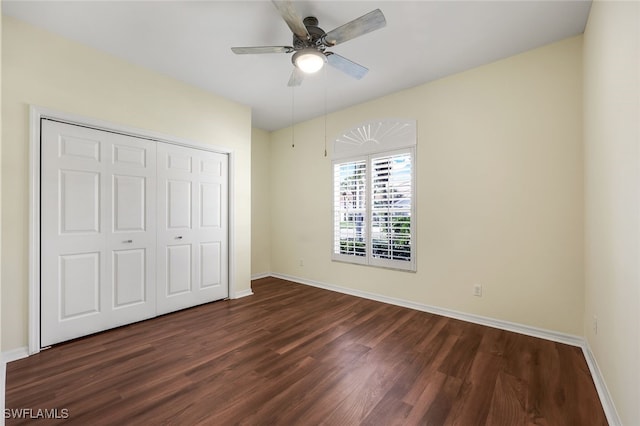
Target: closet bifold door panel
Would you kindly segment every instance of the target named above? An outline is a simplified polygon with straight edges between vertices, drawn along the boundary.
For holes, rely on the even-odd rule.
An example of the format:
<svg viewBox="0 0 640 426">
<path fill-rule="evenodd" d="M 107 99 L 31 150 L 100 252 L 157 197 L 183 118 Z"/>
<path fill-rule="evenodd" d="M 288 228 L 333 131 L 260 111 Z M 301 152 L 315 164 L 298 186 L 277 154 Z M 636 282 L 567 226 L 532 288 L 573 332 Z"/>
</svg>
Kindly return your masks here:
<svg viewBox="0 0 640 426">
<path fill-rule="evenodd" d="M 44 119 L 41 124 L 41 346 L 45 346 L 156 316 L 156 143 L 152 141 Z"/>
<path fill-rule="evenodd" d="M 40 299 L 41 341 L 42 347 L 178 310 L 228 297 L 228 155 L 44 119 L 41 123 Z"/>
<path fill-rule="evenodd" d="M 158 228 L 157 311 L 158 315 L 228 297 L 228 155 L 221 154 L 163 143 L 157 143 L 157 195 Z"/>
</svg>

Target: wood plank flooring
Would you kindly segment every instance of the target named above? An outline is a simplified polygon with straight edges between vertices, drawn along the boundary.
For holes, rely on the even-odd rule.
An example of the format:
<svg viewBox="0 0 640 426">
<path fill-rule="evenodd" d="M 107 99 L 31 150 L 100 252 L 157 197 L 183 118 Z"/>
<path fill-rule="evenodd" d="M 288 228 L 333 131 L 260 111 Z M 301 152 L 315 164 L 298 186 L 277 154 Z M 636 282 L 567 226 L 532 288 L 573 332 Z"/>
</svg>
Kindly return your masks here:
<svg viewBox="0 0 640 426">
<path fill-rule="evenodd" d="M 204 305 L 59 345 L 34 356 L 7 364 L 6 409 L 32 409 L 30 416 L 38 416 L 38 410 L 58 409 L 59 423 L 85 425 L 119 424 L 288 425 L 607 425 L 586 361 L 579 348 L 271 278 L 253 281 L 254 296 Z M 34 420 L 6 419 L 6 425 L 32 424 Z M 35 424 L 50 424 L 41 419 Z"/>
</svg>

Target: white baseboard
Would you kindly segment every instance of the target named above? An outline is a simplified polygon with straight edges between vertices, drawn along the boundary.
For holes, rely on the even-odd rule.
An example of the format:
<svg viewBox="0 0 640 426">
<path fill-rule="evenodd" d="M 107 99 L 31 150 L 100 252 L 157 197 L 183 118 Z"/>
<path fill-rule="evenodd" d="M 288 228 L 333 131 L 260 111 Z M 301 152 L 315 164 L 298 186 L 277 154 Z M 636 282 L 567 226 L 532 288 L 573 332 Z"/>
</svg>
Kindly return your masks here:
<svg viewBox="0 0 640 426">
<path fill-rule="evenodd" d="M 253 295 L 254 294 L 251 289 L 246 289 L 244 290 L 236 291 L 235 295 L 233 298 L 233 299 L 237 299 Z"/>
<path fill-rule="evenodd" d="M 259 273 L 261 274 L 256 274 L 251 276 L 251 280 L 253 281 L 254 280 L 265 278 L 272 276 L 274 276 L 270 273 Z"/>
<path fill-rule="evenodd" d="M 587 341 L 585 339 L 582 348 L 583 352 L 597 391 L 604 411 L 608 422 L 610 426 L 616 426 L 623 425 L 621 421 L 610 393 L 607 387 L 596 360 Z"/>
<path fill-rule="evenodd" d="M 386 296 L 378 294 L 324 283 L 288 275 L 273 273 L 271 276 L 282 279 L 329 290 L 390 304 L 430 313 L 469 322 L 540 338 L 566 344 L 573 346 L 582 347 L 584 341 L 581 337 L 577 336 L 506 321 L 457 311 Z"/>
<path fill-rule="evenodd" d="M 298 283 L 312 286 L 377 301 L 435 314 L 526 335 L 578 347 L 582 349 L 592 377 L 601 403 L 609 424 L 613 426 L 617 426 L 622 424 L 604 379 L 588 344 L 584 338 L 577 336 L 506 321 L 465 313 L 447 309 L 389 297 L 381 295 L 320 282 L 284 274 L 272 273 L 270 276 Z"/>
<path fill-rule="evenodd" d="M 456 319 L 553 341 L 579 347 L 582 349 L 608 422 L 611 426 L 617 426 L 622 424 L 596 360 L 587 341 L 581 337 L 491 318 L 451 310 L 362 291 L 278 273 L 266 273 L 250 277 L 254 280 L 269 277 L 273 277 L 328 290 L 404 307 Z M 28 348 L 24 347 L 2 353 L 0 361 L 0 408 L 4 414 L 6 374 L 6 363 L 14 361 L 28 356 Z M 235 299 L 253 295 L 252 289 L 247 289 L 236 292 Z M 4 424 L 4 415 L 0 419 L 0 426 Z"/>
<path fill-rule="evenodd" d="M 21 347 L 8 351 L 2 352 L 2 358 L 5 363 L 7 363 L 21 359 L 29 356 L 29 352 L 27 347 Z"/>
<path fill-rule="evenodd" d="M 23 347 L 0 353 L 0 410 L 3 414 L 0 418 L 0 426 L 4 426 L 5 422 L 4 415 L 5 406 L 6 384 L 6 364 L 13 361 L 27 357 L 29 355 L 27 347 Z"/>
</svg>

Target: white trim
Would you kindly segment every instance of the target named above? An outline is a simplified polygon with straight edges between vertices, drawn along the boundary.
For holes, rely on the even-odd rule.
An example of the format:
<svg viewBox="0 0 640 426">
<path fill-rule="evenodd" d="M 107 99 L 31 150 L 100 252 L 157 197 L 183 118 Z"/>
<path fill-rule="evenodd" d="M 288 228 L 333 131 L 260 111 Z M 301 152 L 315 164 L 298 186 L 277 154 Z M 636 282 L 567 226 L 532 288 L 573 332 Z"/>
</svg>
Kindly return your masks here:
<svg viewBox="0 0 640 426">
<path fill-rule="evenodd" d="M 10 362 L 25 358 L 30 355 L 27 347 L 22 347 L 15 349 L 0 353 L 0 410 L 3 414 L 0 418 L 0 426 L 4 426 L 5 422 L 4 413 L 5 408 L 6 384 L 6 364 Z"/>
<path fill-rule="evenodd" d="M 270 273 L 258 273 L 260 274 L 255 274 L 251 276 L 251 279 L 252 281 L 255 280 L 270 277 L 273 275 Z"/>
<path fill-rule="evenodd" d="M 28 328 L 28 355 L 40 352 L 40 198 L 40 122 L 42 118 L 46 118 L 105 131 L 115 132 L 135 137 L 208 151 L 215 152 L 228 155 L 229 166 L 228 171 L 229 198 L 228 203 L 228 224 L 229 228 L 228 239 L 229 254 L 228 263 L 229 295 L 235 294 L 235 231 L 235 191 L 234 168 L 235 150 L 216 145 L 210 145 L 143 129 L 122 125 L 88 117 L 53 110 L 42 107 L 30 105 L 30 166 L 29 177 L 30 181 L 29 234 L 29 259 Z"/>
<path fill-rule="evenodd" d="M 218 145 L 213 145 L 178 137 L 173 136 L 145 129 L 110 122 L 94 118 L 50 109 L 31 104 L 30 109 L 31 115 L 36 114 L 35 121 L 38 126 L 40 118 L 47 118 L 64 122 L 70 124 L 93 128 L 105 131 L 119 133 L 129 136 L 146 139 L 208 151 L 226 154 L 232 153 L 234 150 Z M 32 116 L 31 124 L 34 125 L 34 117 Z"/>
<path fill-rule="evenodd" d="M 513 332 L 578 347 L 582 347 L 584 341 L 581 337 L 577 336 L 506 321 L 457 311 L 386 296 L 382 295 L 320 282 L 283 274 L 273 273 L 271 276 L 282 279 L 329 290 L 403 307 L 439 315 L 451 318 Z"/>
<path fill-rule="evenodd" d="M 235 155 L 228 151 L 228 170 L 227 172 L 228 196 L 227 216 L 228 226 L 228 292 L 229 296 L 235 295 L 236 260 L 235 251 L 236 244 L 235 241 L 236 236 L 235 227 L 235 178 Z"/>
<path fill-rule="evenodd" d="M 4 414 L 0 418 L 0 426 L 4 426 L 5 422 L 4 415 L 5 406 L 6 384 L 6 364 L 3 356 L 0 352 L 0 411 Z"/>
<path fill-rule="evenodd" d="M 34 354 L 40 352 L 40 227 L 40 120 L 42 113 L 32 105 L 30 109 L 30 145 L 29 198 L 30 202 L 29 215 L 29 269 L 28 278 L 29 282 L 28 295 L 28 354 Z"/>
<path fill-rule="evenodd" d="M 584 338 L 577 336 L 506 321 L 470 314 L 385 296 L 370 292 L 362 291 L 279 273 L 271 273 L 270 276 L 302 284 L 350 295 L 439 315 L 486 326 L 565 344 L 581 348 L 589 369 L 604 412 L 608 422 L 612 426 L 622 425 L 614 403 L 603 376 L 588 343 Z"/>
<path fill-rule="evenodd" d="M 342 131 L 339 135 L 334 138 L 333 144 L 332 159 L 343 159 L 361 155 L 370 155 L 397 149 L 403 149 L 416 146 L 417 142 L 417 122 L 415 119 L 397 118 L 386 118 L 384 119 L 376 119 L 361 123 L 351 128 Z"/>
<path fill-rule="evenodd" d="M 236 292 L 234 297 L 233 298 L 233 299 L 237 299 L 253 295 L 254 294 L 251 289 L 243 289 L 245 290 L 240 290 Z"/>
<path fill-rule="evenodd" d="M 444 316 L 491 327 L 579 347 L 582 349 L 586 361 L 608 422 L 612 426 L 617 426 L 622 424 L 601 371 L 587 341 L 578 336 L 566 334 L 524 325 L 460 312 L 417 303 L 334 285 L 278 273 L 264 273 L 252 275 L 251 279 L 255 280 L 270 277 L 282 279 L 302 284 L 377 301 Z M 19 348 L 0 354 L 2 374 L 0 385 L 0 400 L 2 411 L 4 411 L 5 381 L 6 375 L 6 363 L 29 356 L 28 348 Z M 235 294 L 234 299 L 253 295 L 252 289 L 240 290 Z"/>
<path fill-rule="evenodd" d="M 2 362 L 6 364 L 17 360 L 25 358 L 29 356 L 29 352 L 27 347 L 22 347 L 7 351 L 1 353 Z"/>
<path fill-rule="evenodd" d="M 588 343 L 588 341 L 584 340 L 582 345 L 582 349 L 593 380 L 609 425 L 614 426 L 622 425 L 621 421 L 612 398 L 600 369 Z"/>
</svg>

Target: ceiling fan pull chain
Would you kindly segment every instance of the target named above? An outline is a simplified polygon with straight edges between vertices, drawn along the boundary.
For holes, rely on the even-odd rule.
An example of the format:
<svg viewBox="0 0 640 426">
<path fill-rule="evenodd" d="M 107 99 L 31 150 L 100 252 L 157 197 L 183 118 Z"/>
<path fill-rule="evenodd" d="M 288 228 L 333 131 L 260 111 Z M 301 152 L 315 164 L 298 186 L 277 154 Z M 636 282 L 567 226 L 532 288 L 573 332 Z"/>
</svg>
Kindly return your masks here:
<svg viewBox="0 0 640 426">
<path fill-rule="evenodd" d="M 324 73 L 324 155 L 325 159 L 327 156 L 327 85 L 328 87 L 327 78 L 327 70 L 325 66 Z"/>
<path fill-rule="evenodd" d="M 295 129 L 294 113 L 295 109 L 295 98 L 294 93 L 295 89 L 292 85 L 291 90 L 292 88 L 292 99 L 291 106 L 292 104 L 291 117 L 291 145 L 293 149 L 295 146 L 295 133 L 294 135 Z"/>
</svg>

